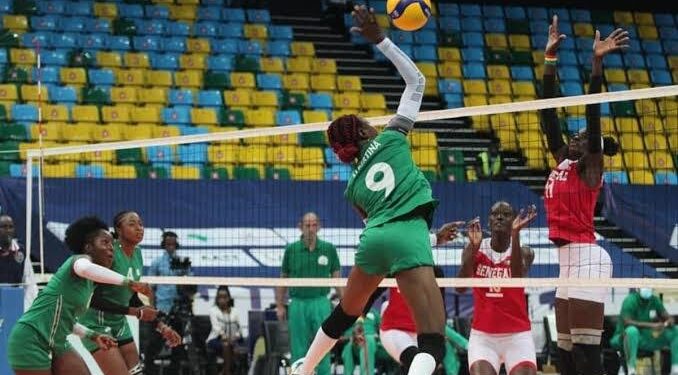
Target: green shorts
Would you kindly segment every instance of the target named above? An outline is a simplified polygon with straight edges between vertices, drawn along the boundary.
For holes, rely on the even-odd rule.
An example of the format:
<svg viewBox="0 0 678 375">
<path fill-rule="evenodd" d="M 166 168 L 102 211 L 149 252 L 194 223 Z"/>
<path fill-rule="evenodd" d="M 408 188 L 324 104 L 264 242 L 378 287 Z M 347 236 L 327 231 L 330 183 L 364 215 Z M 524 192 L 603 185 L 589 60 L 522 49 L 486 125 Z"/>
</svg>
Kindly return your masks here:
<svg viewBox="0 0 678 375">
<path fill-rule="evenodd" d="M 50 349 L 48 342 L 39 334 L 35 328 L 23 323 L 17 323 L 13 328 L 8 339 L 7 348 L 8 361 L 11 368 L 17 370 L 49 370 L 52 366 L 52 359 L 64 354 L 64 353 L 73 349 L 67 339 Z"/>
<path fill-rule="evenodd" d="M 134 341 L 133 335 L 125 316 L 122 320 L 109 326 L 103 325 L 88 325 L 87 327 L 96 332 L 110 335 L 116 339 L 119 347 Z M 91 353 L 96 352 L 99 348 L 96 342 L 86 338 L 82 338 L 81 340 L 84 347 Z"/>
<path fill-rule="evenodd" d="M 433 266 L 434 262 L 431 248 L 427 221 L 423 218 L 416 216 L 401 220 L 389 222 L 379 226 L 366 228 L 360 236 L 360 243 L 355 256 L 355 263 L 363 271 L 369 274 L 378 275 L 396 274 L 401 271 L 422 266 Z"/>
</svg>

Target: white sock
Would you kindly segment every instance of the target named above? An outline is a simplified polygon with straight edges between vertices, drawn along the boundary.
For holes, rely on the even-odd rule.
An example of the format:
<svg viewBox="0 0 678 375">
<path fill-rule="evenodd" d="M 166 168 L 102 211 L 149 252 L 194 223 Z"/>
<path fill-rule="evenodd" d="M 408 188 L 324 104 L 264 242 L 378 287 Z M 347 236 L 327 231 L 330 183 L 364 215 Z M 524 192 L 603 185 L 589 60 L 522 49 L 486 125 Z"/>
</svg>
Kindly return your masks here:
<svg viewBox="0 0 678 375">
<path fill-rule="evenodd" d="M 628 369 L 627 374 L 630 375 L 636 375 L 636 369 L 633 367 L 628 367 Z"/>
<path fill-rule="evenodd" d="M 427 353 L 420 352 L 413 359 L 408 372 L 408 375 L 431 375 L 434 371 L 436 367 L 436 363 L 434 357 Z"/>
<path fill-rule="evenodd" d="M 311 375 L 319 363 L 332 348 L 338 340 L 329 337 L 320 327 L 311 345 L 308 350 L 301 368 L 301 374 L 307 375 Z"/>
<path fill-rule="evenodd" d="M 671 375 L 675 375 L 678 374 L 678 364 L 673 364 L 675 365 L 671 365 Z"/>
</svg>

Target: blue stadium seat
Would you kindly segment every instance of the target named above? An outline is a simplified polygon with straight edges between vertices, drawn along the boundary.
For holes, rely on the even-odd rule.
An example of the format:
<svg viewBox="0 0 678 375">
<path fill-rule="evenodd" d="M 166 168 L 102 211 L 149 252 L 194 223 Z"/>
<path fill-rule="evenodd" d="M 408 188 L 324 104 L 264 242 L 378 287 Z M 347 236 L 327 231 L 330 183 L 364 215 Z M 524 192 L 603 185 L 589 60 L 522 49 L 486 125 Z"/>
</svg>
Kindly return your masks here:
<svg viewBox="0 0 678 375">
<path fill-rule="evenodd" d="M 559 48 L 561 50 L 575 50 L 576 48 L 576 43 L 574 38 L 570 37 L 561 42 L 561 44 Z M 544 47 L 546 46 L 545 42 L 542 46 Z"/>
<path fill-rule="evenodd" d="M 162 42 L 165 52 L 184 53 L 186 50 L 186 39 L 183 37 L 168 37 L 164 38 Z"/>
<path fill-rule="evenodd" d="M 193 105 L 193 94 L 191 90 L 185 89 L 171 89 L 168 93 L 168 98 L 169 104 L 174 105 L 189 105 L 189 106 Z"/>
<path fill-rule="evenodd" d="M 627 173 L 624 171 L 607 171 L 603 173 L 603 179 L 606 184 L 628 184 L 629 182 Z"/>
<path fill-rule="evenodd" d="M 144 9 L 145 11 L 146 18 L 159 19 L 169 19 L 170 14 L 169 12 L 169 8 L 163 5 L 146 5 Z"/>
<path fill-rule="evenodd" d="M 612 92 L 629 90 L 629 88 L 627 84 L 619 83 L 614 83 L 612 84 L 608 84 L 607 87 L 609 92 Z"/>
<path fill-rule="evenodd" d="M 71 49 L 75 49 L 78 45 L 78 40 L 80 35 L 71 33 L 55 33 L 52 38 L 52 46 L 56 48 Z"/>
<path fill-rule="evenodd" d="M 484 47 L 484 38 L 482 33 L 478 32 L 463 32 L 462 35 L 462 39 L 464 46 L 475 47 Z"/>
<path fill-rule="evenodd" d="M 268 35 L 270 39 L 279 40 L 289 40 L 289 41 L 293 40 L 293 30 L 291 26 L 275 25 L 271 25 L 268 29 Z"/>
<path fill-rule="evenodd" d="M 658 27 L 662 27 L 665 26 L 670 27 L 674 27 L 675 22 L 674 21 L 673 15 L 669 13 L 655 13 L 654 16 L 655 25 Z"/>
<path fill-rule="evenodd" d="M 326 164 L 331 165 L 341 165 L 342 163 L 337 157 L 336 155 L 330 147 L 326 147 L 324 151 L 324 155 Z"/>
<path fill-rule="evenodd" d="M 636 40 L 638 39 L 638 35 L 636 27 L 633 25 L 624 25 L 624 30 L 628 32 L 630 40 Z M 601 35 L 601 37 L 606 37 L 602 35 Z"/>
<path fill-rule="evenodd" d="M 233 59 L 231 55 L 210 55 L 207 60 L 207 69 L 214 71 L 229 71 L 233 70 Z"/>
<path fill-rule="evenodd" d="M 484 50 L 481 48 L 471 47 L 467 47 L 461 49 L 462 60 L 471 62 L 476 61 L 481 61 L 481 62 L 485 60 L 484 55 Z"/>
<path fill-rule="evenodd" d="M 389 34 L 390 39 L 392 39 L 394 43 L 398 44 L 412 44 L 414 40 L 412 33 L 398 30 L 392 30 Z"/>
<path fill-rule="evenodd" d="M 162 113 L 162 121 L 166 124 L 191 124 L 190 111 L 191 107 L 185 106 L 175 106 L 171 107 L 163 108 Z"/>
<path fill-rule="evenodd" d="M 0 49 L 0 64 L 8 64 L 9 62 L 8 57 L 7 50 L 3 48 L 4 49 Z"/>
<path fill-rule="evenodd" d="M 581 84 L 577 82 L 564 82 L 560 84 L 561 92 L 564 96 L 570 96 L 581 95 L 585 92 L 583 92 L 583 88 Z"/>
<path fill-rule="evenodd" d="M 642 48 L 640 43 L 639 40 L 630 40 L 628 41 L 629 47 L 624 51 L 635 53 L 642 53 Z"/>
<path fill-rule="evenodd" d="M 559 52 L 559 61 L 561 65 L 566 66 L 564 65 L 569 65 L 576 66 L 577 64 L 577 55 L 572 51 L 564 50 Z"/>
<path fill-rule="evenodd" d="M 114 51 L 127 51 L 131 50 L 131 42 L 129 37 L 125 36 L 108 36 L 106 44 L 107 44 L 108 48 Z"/>
<path fill-rule="evenodd" d="M 622 68 L 623 66 L 623 62 L 621 54 L 609 54 L 605 56 L 605 66 L 609 68 Z M 587 63 L 590 64 L 590 58 Z"/>
<path fill-rule="evenodd" d="M 441 94 L 458 94 L 463 93 L 463 89 L 462 85 L 460 81 L 455 79 L 439 79 L 438 82 L 438 89 Z"/>
<path fill-rule="evenodd" d="M 580 73 L 578 68 L 570 66 L 566 66 L 559 69 L 558 70 L 558 74 L 561 81 L 577 81 L 577 82 L 581 81 Z"/>
<path fill-rule="evenodd" d="M 659 185 L 660 184 L 664 185 L 665 184 L 675 185 L 678 184 L 678 177 L 674 171 L 658 171 L 656 172 L 655 173 L 655 183 Z"/>
<path fill-rule="evenodd" d="M 441 2 L 437 4 L 438 8 L 440 14 L 444 16 L 458 16 L 460 13 L 459 5 L 455 3 L 443 3 Z"/>
<path fill-rule="evenodd" d="M 204 107 L 219 107 L 223 106 L 223 102 L 221 92 L 218 90 L 203 90 L 198 92 L 198 105 Z"/>
<path fill-rule="evenodd" d="M 576 37 L 575 40 L 576 49 L 580 50 L 581 51 L 587 51 L 592 50 L 593 40 L 592 38 L 588 37 Z"/>
<path fill-rule="evenodd" d="M 202 165 L 207 162 L 207 154 L 208 146 L 205 144 L 187 144 L 183 145 L 178 145 L 178 156 L 179 162 L 185 165 L 194 165 L 192 164 Z M 193 127 L 192 128 L 198 131 L 202 131 L 206 132 L 207 130 L 201 128 Z"/>
<path fill-rule="evenodd" d="M 157 35 L 161 36 L 165 34 L 167 30 L 168 26 L 168 21 L 160 19 L 154 20 L 153 19 L 149 20 L 143 21 L 142 25 L 140 29 L 138 27 L 137 31 L 139 34 L 152 35 Z"/>
<path fill-rule="evenodd" d="M 257 87 L 261 89 L 268 90 L 282 90 L 282 84 L 280 75 L 276 74 L 257 74 Z"/>
<path fill-rule="evenodd" d="M 224 1 L 222 0 L 203 0 L 202 3 L 202 4 L 207 5 L 223 5 L 224 3 Z"/>
<path fill-rule="evenodd" d="M 668 69 L 668 64 L 667 66 L 666 58 L 661 54 L 648 54 L 645 56 L 648 68 L 653 69 Z"/>
<path fill-rule="evenodd" d="M 666 39 L 672 40 L 675 39 L 678 39 L 678 30 L 674 27 L 666 26 L 662 26 L 658 28 L 659 37 L 663 40 Z"/>
<path fill-rule="evenodd" d="M 659 40 L 642 40 L 641 43 L 641 47 L 644 52 L 650 54 L 648 53 L 655 54 L 662 54 L 663 52 L 662 46 Z"/>
<path fill-rule="evenodd" d="M 122 18 L 144 18 L 144 10 L 142 5 L 136 4 L 130 4 L 118 3 L 117 8 L 118 16 Z"/>
<path fill-rule="evenodd" d="M 57 23 L 58 17 L 53 15 L 46 15 L 44 16 L 34 16 L 30 18 L 30 26 L 33 31 L 57 31 Z"/>
<path fill-rule="evenodd" d="M 572 21 L 575 22 L 586 23 L 590 23 L 591 21 L 591 14 L 589 10 L 585 9 L 571 9 L 570 12 L 572 17 Z"/>
<path fill-rule="evenodd" d="M 437 54 L 436 47 L 431 45 L 420 45 L 413 48 L 414 59 L 418 61 L 430 61 L 434 62 L 437 61 Z"/>
<path fill-rule="evenodd" d="M 195 36 L 202 37 L 215 37 L 218 35 L 217 31 L 219 23 L 208 21 L 201 21 L 194 24 L 193 33 Z"/>
<path fill-rule="evenodd" d="M 224 8 L 222 11 L 222 19 L 230 22 L 234 22 L 243 23 L 246 21 L 245 12 L 243 9 L 239 8 Z"/>
<path fill-rule="evenodd" d="M 88 80 L 90 84 L 95 85 L 103 85 L 110 86 L 115 85 L 116 81 L 113 71 L 109 69 L 88 69 Z"/>
<path fill-rule="evenodd" d="M 310 93 L 308 96 L 308 100 L 310 108 L 315 109 L 333 109 L 332 98 L 329 94 L 324 93 Z"/>
<path fill-rule="evenodd" d="M 448 32 L 457 32 L 461 31 L 461 23 L 459 18 L 455 17 L 445 16 L 438 19 L 440 30 Z"/>
<path fill-rule="evenodd" d="M 662 41 L 663 45 L 663 48 L 666 54 L 669 55 L 678 55 L 678 41 L 676 40 L 664 40 Z"/>
<path fill-rule="evenodd" d="M 298 111 L 294 110 L 281 110 L 276 112 L 276 124 L 279 126 L 289 125 L 300 124 L 302 123 L 300 115 Z"/>
<path fill-rule="evenodd" d="M 504 20 L 505 19 L 495 18 L 491 18 L 489 19 L 485 19 L 483 23 L 485 31 L 487 32 L 494 33 L 505 33 L 506 31 L 506 24 Z"/>
<path fill-rule="evenodd" d="M 483 5 L 482 8 L 482 13 L 485 18 L 491 17 L 492 18 L 500 18 L 504 17 L 504 10 L 502 6 L 494 5 Z"/>
<path fill-rule="evenodd" d="M 174 163 L 174 155 L 172 146 L 154 146 L 147 149 L 147 157 L 149 162 L 154 163 Z"/>
<path fill-rule="evenodd" d="M 36 48 L 39 43 L 40 48 L 52 48 L 51 39 L 52 33 L 48 32 L 28 32 L 21 35 L 21 46 L 29 48 Z"/>
<path fill-rule="evenodd" d="M 505 6 L 504 9 L 506 18 L 513 20 L 524 20 L 527 16 L 525 11 L 523 7 L 521 6 Z"/>
<path fill-rule="evenodd" d="M 150 55 L 150 62 L 151 66 L 155 69 L 166 70 L 178 70 L 180 67 L 179 56 L 178 54 L 170 53 L 163 54 L 159 53 L 154 53 Z"/>
<path fill-rule="evenodd" d="M 12 117 L 13 121 L 24 122 L 38 122 L 38 111 L 37 107 L 31 104 L 13 104 L 11 109 Z"/>
<path fill-rule="evenodd" d="M 387 9 L 386 5 L 386 1 L 369 0 L 369 6 L 375 9 L 375 13 L 386 13 Z"/>
<path fill-rule="evenodd" d="M 570 16 L 569 11 L 567 8 L 561 7 L 559 8 L 550 8 L 548 13 L 552 15 L 557 14 L 559 17 L 559 21 L 570 21 Z M 569 33 L 566 35 L 570 35 Z"/>
<path fill-rule="evenodd" d="M 238 53 L 242 54 L 251 55 L 262 55 L 262 48 L 260 43 L 256 41 L 252 40 L 242 40 L 238 42 Z"/>
<path fill-rule="evenodd" d="M 654 69 L 650 71 L 650 77 L 652 82 L 656 85 L 669 85 L 673 84 L 671 75 L 668 70 L 662 69 Z"/>
<path fill-rule="evenodd" d="M 81 34 L 79 38 L 79 45 L 84 48 L 96 50 L 105 49 L 106 47 L 105 43 L 106 39 L 106 34 L 101 34 L 94 33 L 90 34 Z"/>
<path fill-rule="evenodd" d="M 270 12 L 266 9 L 247 9 L 247 20 L 251 23 L 267 24 L 271 22 Z"/>
<path fill-rule="evenodd" d="M 185 126 L 187 125 L 183 125 L 179 126 L 177 126 L 179 129 L 182 136 L 189 135 L 206 134 L 210 132 L 205 128 L 191 125 Z"/>
<path fill-rule="evenodd" d="M 548 22 L 549 18 L 548 10 L 544 7 L 540 7 L 530 6 L 531 7 L 527 7 L 527 11 L 528 17 L 529 19 L 538 21 L 543 22 Z"/>
<path fill-rule="evenodd" d="M 463 75 L 465 79 L 486 79 L 486 75 L 485 68 L 483 64 L 471 63 L 467 63 L 462 66 Z"/>
<path fill-rule="evenodd" d="M 532 20 L 529 22 L 530 30 L 533 36 L 534 35 L 547 35 L 549 23 L 548 23 L 545 18 L 544 20 Z"/>
<path fill-rule="evenodd" d="M 184 22 L 174 21 L 168 21 L 167 25 L 167 29 L 169 30 L 168 34 L 172 36 L 176 36 L 189 37 L 191 34 L 191 26 Z"/>
<path fill-rule="evenodd" d="M 57 27 L 62 30 L 66 32 L 70 32 L 79 33 L 83 32 L 85 29 L 86 18 L 82 17 L 61 17 L 58 22 Z"/>
<path fill-rule="evenodd" d="M 221 8 L 217 6 L 203 6 L 198 8 L 197 13 L 197 20 L 217 21 L 221 20 Z"/>
<path fill-rule="evenodd" d="M 36 3 L 38 13 L 49 14 L 65 14 L 66 3 L 62 1 L 41 1 Z"/>
<path fill-rule="evenodd" d="M 596 29 L 600 30 L 601 38 L 604 38 L 611 34 L 616 28 L 614 25 L 610 24 L 598 24 L 594 25 L 594 30 Z"/>
<path fill-rule="evenodd" d="M 50 88 L 48 92 L 49 98 L 50 101 L 58 103 L 76 103 L 78 100 L 76 89 L 72 86 L 55 86 Z"/>
<path fill-rule="evenodd" d="M 31 75 L 34 83 L 40 80 L 44 83 L 60 83 L 60 77 L 59 75 L 60 71 L 60 67 L 50 66 L 42 66 L 39 72 L 37 67 L 33 67 Z"/>
<path fill-rule="evenodd" d="M 463 99 L 463 95 L 461 94 L 444 94 L 444 100 L 448 109 L 451 108 L 457 108 L 464 107 Z"/>
<path fill-rule="evenodd" d="M 460 12 L 462 16 L 476 16 L 481 17 L 482 13 L 480 5 L 476 4 L 460 4 Z"/>
<path fill-rule="evenodd" d="M 642 55 L 637 53 L 625 53 L 623 56 L 624 65 L 628 68 L 645 68 L 645 61 Z"/>
<path fill-rule="evenodd" d="M 532 67 L 523 65 L 515 65 L 510 67 L 511 77 L 513 80 L 522 81 L 530 81 L 534 79 Z"/>
<path fill-rule="evenodd" d="M 135 50 L 140 51 L 162 51 L 162 39 L 157 36 L 135 36 L 131 38 Z"/>
<path fill-rule="evenodd" d="M 93 33 L 105 33 L 107 34 L 111 32 L 111 21 L 107 19 L 99 18 L 87 18 L 85 24 L 85 31 Z"/>
<path fill-rule="evenodd" d="M 482 29 L 483 25 L 482 20 L 480 17 L 464 17 L 462 18 L 461 19 L 461 27 L 463 31 L 468 32 L 482 32 L 483 30 Z"/>
<path fill-rule="evenodd" d="M 567 126 L 567 130 L 571 133 L 577 133 L 581 130 L 586 128 L 586 121 L 585 117 L 581 116 L 568 116 L 566 120 Z"/>
<path fill-rule="evenodd" d="M 269 41 L 267 44 L 267 54 L 272 56 L 285 57 L 290 56 L 291 52 L 290 53 L 289 41 L 277 40 L 279 41 Z"/>
<path fill-rule="evenodd" d="M 611 110 L 610 103 L 608 102 L 603 102 L 605 103 L 601 103 L 600 110 L 601 116 L 606 117 L 612 116 L 611 115 Z"/>
<path fill-rule="evenodd" d="M 102 165 L 98 165 L 94 164 L 90 165 L 77 164 L 75 170 L 75 176 L 79 178 L 104 178 L 104 169 Z"/>
<path fill-rule="evenodd" d="M 339 164 L 340 165 L 333 165 L 329 167 L 324 169 L 324 180 L 329 181 L 347 181 L 350 177 L 352 172 L 351 167 L 347 165 L 343 165 Z"/>
<path fill-rule="evenodd" d="M 563 20 L 560 20 L 559 18 L 559 31 L 564 34 L 568 35 L 572 35 L 574 34 L 572 24 Z"/>
<path fill-rule="evenodd" d="M 24 164 L 12 163 L 10 166 L 10 177 L 19 178 L 25 178 L 26 176 L 26 165 Z M 34 163 L 32 166 L 32 174 L 33 176 L 37 176 L 39 172 L 38 167 L 39 166 Z"/>
<path fill-rule="evenodd" d="M 91 16 L 93 13 L 93 9 L 92 2 L 86 2 L 80 1 L 78 2 L 69 2 L 67 10 L 69 14 L 73 15 L 84 16 Z"/>
<path fill-rule="evenodd" d="M 548 38 L 548 36 L 544 34 L 534 34 L 530 36 L 531 45 L 535 48 L 545 48 Z M 561 47 L 559 48 L 562 48 L 562 43 L 561 41 Z"/>
</svg>

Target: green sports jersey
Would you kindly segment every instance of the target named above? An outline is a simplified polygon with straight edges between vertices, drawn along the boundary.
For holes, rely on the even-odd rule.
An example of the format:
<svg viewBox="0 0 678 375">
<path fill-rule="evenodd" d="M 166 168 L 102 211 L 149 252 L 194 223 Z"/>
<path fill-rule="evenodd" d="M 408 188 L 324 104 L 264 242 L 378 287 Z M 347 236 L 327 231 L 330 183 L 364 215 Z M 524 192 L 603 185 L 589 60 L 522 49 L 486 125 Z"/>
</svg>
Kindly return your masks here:
<svg viewBox="0 0 678 375">
<path fill-rule="evenodd" d="M 636 292 L 631 292 L 623 301 L 621 310 L 616 329 L 615 334 L 622 334 L 625 328 L 624 319 L 629 319 L 640 322 L 651 322 L 660 317 L 666 312 L 665 308 L 658 296 L 652 295 L 649 299 L 645 300 Z"/>
<path fill-rule="evenodd" d="M 119 242 L 115 241 L 113 245 L 113 260 L 111 269 L 131 280 L 139 281 L 142 275 L 143 265 L 143 261 L 140 247 L 136 247 L 131 257 L 127 256 L 122 249 Z M 95 309 L 89 309 L 81 319 L 82 324 L 93 327 L 100 326 L 107 326 L 113 328 L 126 324 L 126 317 L 122 315 L 101 312 Z M 101 293 L 102 298 L 111 303 L 124 306 L 128 306 L 131 298 L 134 292 L 125 286 L 105 285 L 97 285 L 97 293 Z"/>
<path fill-rule="evenodd" d="M 286 246 L 282 263 L 282 273 L 291 278 L 328 278 L 341 267 L 336 249 L 334 245 L 328 242 L 317 239 L 315 248 L 312 252 L 302 240 L 297 241 Z M 290 298 L 313 298 L 321 296 L 326 296 L 329 292 L 330 288 L 322 287 L 305 287 L 301 288 L 289 288 Z"/>
<path fill-rule="evenodd" d="M 78 317 L 82 315 L 87 311 L 94 289 L 94 283 L 90 280 L 79 277 L 72 271 L 73 263 L 79 257 L 71 256 L 63 263 L 52 277 L 45 288 L 41 290 L 31 306 L 22 316 L 19 320 L 20 323 L 33 327 L 38 334 L 55 352 L 61 346 L 66 345 L 66 336 L 72 332 L 74 324 L 78 321 Z"/>
<path fill-rule="evenodd" d="M 398 131 L 387 129 L 362 147 L 359 162 L 355 167 L 349 180 L 345 193 L 348 200 L 361 209 L 367 214 L 367 228 L 378 226 L 409 213 L 418 207 L 428 204 L 433 208 L 437 203 L 432 197 L 431 185 L 416 165 L 412 157 L 409 144 L 405 135 Z M 430 216 L 426 218 L 430 224 Z"/>
</svg>

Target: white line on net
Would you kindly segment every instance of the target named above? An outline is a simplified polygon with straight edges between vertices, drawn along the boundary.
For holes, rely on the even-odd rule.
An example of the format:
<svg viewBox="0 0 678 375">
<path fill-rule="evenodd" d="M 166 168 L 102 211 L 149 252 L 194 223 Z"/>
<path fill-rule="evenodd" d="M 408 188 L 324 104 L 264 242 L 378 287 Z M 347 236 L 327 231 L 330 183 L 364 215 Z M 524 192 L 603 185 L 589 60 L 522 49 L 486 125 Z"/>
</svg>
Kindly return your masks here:
<svg viewBox="0 0 678 375">
<path fill-rule="evenodd" d="M 659 87 L 565 97 L 480 106 L 420 112 L 417 121 L 429 121 L 472 116 L 508 113 L 600 103 L 674 96 L 678 95 L 678 85 Z M 43 151 L 43 156 L 49 156 L 78 153 L 115 150 L 145 147 L 231 140 L 245 138 L 309 132 L 325 130 L 329 126 L 330 122 L 313 123 L 234 131 L 217 133 L 201 134 L 140 140 L 104 143 L 85 145 L 48 148 Z M 373 125 L 384 125 L 391 119 L 393 115 L 365 118 Z M 31 149 L 27 151 L 28 157 L 36 157 L 40 155 L 40 150 Z"/>
</svg>

